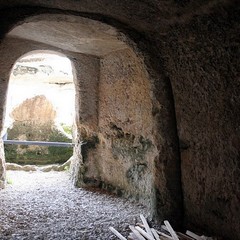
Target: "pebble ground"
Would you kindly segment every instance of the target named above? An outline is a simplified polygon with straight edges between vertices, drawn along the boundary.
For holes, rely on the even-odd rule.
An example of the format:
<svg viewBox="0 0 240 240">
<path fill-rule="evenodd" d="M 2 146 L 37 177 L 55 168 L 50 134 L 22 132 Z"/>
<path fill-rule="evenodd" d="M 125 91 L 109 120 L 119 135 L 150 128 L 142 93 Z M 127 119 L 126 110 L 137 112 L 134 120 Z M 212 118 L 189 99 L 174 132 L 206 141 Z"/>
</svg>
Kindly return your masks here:
<svg viewBox="0 0 240 240">
<path fill-rule="evenodd" d="M 66 240 L 70 239 L 93 240 L 98 240 L 117 239 L 110 231 L 108 227 L 112 226 L 118 230 L 127 238 L 129 232 L 128 226 L 140 221 L 139 216 L 140 213 L 147 215 L 146 209 L 139 204 L 98 191 L 91 191 L 84 189 L 74 187 L 70 181 L 68 172 L 40 172 L 8 171 L 7 176 L 9 183 L 6 189 L 0 191 L 0 240 L 10 239 L 15 240 L 31 240 L 35 239 L 48 240 Z"/>
</svg>

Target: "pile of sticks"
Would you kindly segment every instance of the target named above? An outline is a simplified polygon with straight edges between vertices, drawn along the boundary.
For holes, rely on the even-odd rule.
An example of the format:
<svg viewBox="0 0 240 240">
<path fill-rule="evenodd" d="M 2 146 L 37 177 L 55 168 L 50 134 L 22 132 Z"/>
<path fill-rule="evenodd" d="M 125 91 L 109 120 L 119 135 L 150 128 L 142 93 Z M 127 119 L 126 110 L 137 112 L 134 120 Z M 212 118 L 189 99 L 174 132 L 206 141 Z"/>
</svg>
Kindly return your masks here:
<svg viewBox="0 0 240 240">
<path fill-rule="evenodd" d="M 124 240 L 211 240 L 213 239 L 208 237 L 202 236 L 200 236 L 188 230 L 187 229 L 186 234 L 184 234 L 180 232 L 175 232 L 172 227 L 168 221 L 164 221 L 164 225 L 161 225 L 160 231 L 153 228 L 150 228 L 146 219 L 141 213 L 140 216 L 142 223 L 137 223 L 136 226 L 129 226 L 131 232 L 127 238 L 120 234 L 117 230 L 112 227 L 109 228 L 115 236 L 116 235 L 119 239 Z"/>
</svg>

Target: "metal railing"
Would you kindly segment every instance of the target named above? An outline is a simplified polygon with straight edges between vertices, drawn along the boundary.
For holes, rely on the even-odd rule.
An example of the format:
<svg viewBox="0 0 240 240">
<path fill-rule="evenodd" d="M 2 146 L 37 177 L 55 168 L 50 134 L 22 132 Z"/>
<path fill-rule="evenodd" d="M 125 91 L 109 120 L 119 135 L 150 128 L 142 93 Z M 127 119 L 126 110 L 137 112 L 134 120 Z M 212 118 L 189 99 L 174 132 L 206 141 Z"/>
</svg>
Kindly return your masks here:
<svg viewBox="0 0 240 240">
<path fill-rule="evenodd" d="M 65 147 L 74 147 L 75 144 L 74 143 L 60 142 L 53 142 L 37 141 L 28 141 L 12 140 L 3 140 L 4 144 L 8 144 L 21 145 L 31 145 L 48 146 Z M 82 142 L 81 144 L 83 144 Z"/>
</svg>

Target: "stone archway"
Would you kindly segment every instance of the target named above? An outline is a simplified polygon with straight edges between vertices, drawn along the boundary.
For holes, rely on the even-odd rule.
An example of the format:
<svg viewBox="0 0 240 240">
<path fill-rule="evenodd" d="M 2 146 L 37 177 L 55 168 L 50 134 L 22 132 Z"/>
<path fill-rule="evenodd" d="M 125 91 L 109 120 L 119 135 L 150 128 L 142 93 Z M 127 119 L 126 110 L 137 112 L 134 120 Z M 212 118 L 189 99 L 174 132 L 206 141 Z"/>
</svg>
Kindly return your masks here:
<svg viewBox="0 0 240 240">
<path fill-rule="evenodd" d="M 10 77 L 8 88 L 6 112 L 6 116 L 4 126 L 4 134 L 8 134 L 8 139 L 17 140 L 61 142 L 72 142 L 72 137 L 69 133 L 72 129 L 74 120 L 75 94 L 75 90 L 73 78 L 73 71 L 71 62 L 62 54 L 51 51 L 33 51 L 27 53 L 15 62 Z M 62 164 L 72 157 L 73 148 L 65 148 L 37 145 L 5 145 L 5 153 L 6 161 L 11 163 L 24 164 L 44 165 L 49 164 Z"/>
<path fill-rule="evenodd" d="M 47 14 L 27 19 L 27 21 L 9 33 L 0 46 L 0 50 L 3 56 L 8 59 L 3 76 L 8 74 L 6 69 L 9 69 L 11 60 L 14 56 L 9 56 L 8 49 L 15 48 L 15 54 L 20 55 L 26 49 L 33 50 L 37 48 L 54 50 L 62 52 L 71 59 L 76 69 L 76 93 L 78 101 L 76 106 L 77 118 L 77 131 L 75 152 L 77 157 L 72 167 L 73 179 L 77 186 L 92 185 L 107 189 L 116 193 L 139 200 L 148 206 L 152 214 L 163 216 L 177 223 L 181 216 L 181 202 L 180 167 L 173 101 L 169 80 L 159 74 L 159 67 L 154 58 L 150 58 L 149 48 L 145 46 L 140 49 L 132 41 L 112 27 L 95 21 L 74 16 Z M 89 45 L 89 41 L 82 41 L 82 47 L 78 44 L 79 38 L 72 42 L 61 42 L 59 38 L 51 39 L 51 34 L 42 34 L 43 38 L 34 31 L 51 23 L 53 27 L 58 19 L 58 28 L 61 22 L 66 22 L 63 29 L 67 31 L 71 29 L 66 26 L 75 24 L 83 29 L 91 23 L 99 37 L 98 41 L 91 40 Z M 82 149 L 80 145 L 82 139 L 88 142 Z M 52 21 L 41 20 L 41 16 Z M 124 39 L 125 43 L 118 39 Z M 98 159 L 102 160 L 95 164 Z"/>
</svg>

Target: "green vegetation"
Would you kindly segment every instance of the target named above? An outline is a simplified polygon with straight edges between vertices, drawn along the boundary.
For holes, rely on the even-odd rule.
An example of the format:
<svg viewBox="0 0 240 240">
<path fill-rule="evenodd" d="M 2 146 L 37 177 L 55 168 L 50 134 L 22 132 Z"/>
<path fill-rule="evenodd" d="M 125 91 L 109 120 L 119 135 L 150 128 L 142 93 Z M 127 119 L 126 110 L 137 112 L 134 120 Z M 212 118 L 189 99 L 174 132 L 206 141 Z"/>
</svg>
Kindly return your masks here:
<svg viewBox="0 0 240 240">
<path fill-rule="evenodd" d="M 16 145 L 5 145 L 5 156 L 7 162 L 15 163 L 24 165 L 25 164 L 44 165 L 49 164 L 53 164 L 57 163 L 61 164 L 70 158 L 73 154 L 73 148 L 71 147 L 40 146 Z M 72 140 L 68 138 L 65 134 L 49 125 L 40 126 L 23 124 L 16 124 L 8 132 L 9 139 L 17 139 L 24 134 L 26 140 L 44 141 L 57 142 L 71 142 Z"/>
<path fill-rule="evenodd" d="M 7 179 L 7 184 L 13 185 L 11 184 L 13 184 L 13 180 L 9 177 L 7 175 L 6 181 Z"/>
<path fill-rule="evenodd" d="M 70 135 L 72 135 L 72 126 L 67 125 L 63 123 L 61 123 L 62 129 L 63 127 L 64 132 Z"/>
<path fill-rule="evenodd" d="M 67 171 L 71 168 L 69 166 L 65 166 L 64 169 L 64 171 Z"/>
</svg>

